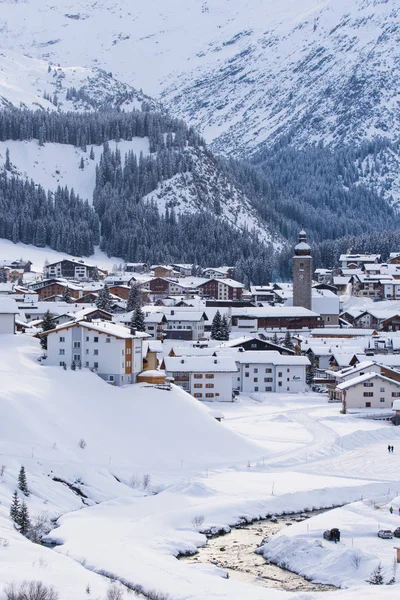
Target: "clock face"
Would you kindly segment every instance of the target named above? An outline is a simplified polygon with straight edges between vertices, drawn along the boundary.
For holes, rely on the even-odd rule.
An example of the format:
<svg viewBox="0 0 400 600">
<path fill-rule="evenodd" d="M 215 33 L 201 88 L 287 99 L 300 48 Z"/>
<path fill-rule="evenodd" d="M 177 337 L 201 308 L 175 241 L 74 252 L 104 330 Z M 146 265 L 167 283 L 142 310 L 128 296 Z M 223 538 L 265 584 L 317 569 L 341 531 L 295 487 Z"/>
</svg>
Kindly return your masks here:
<svg viewBox="0 0 400 600">
<path fill-rule="evenodd" d="M 303 274 L 299 274 L 299 279 L 301 279 L 301 281 L 304 277 L 304 275 Z"/>
</svg>

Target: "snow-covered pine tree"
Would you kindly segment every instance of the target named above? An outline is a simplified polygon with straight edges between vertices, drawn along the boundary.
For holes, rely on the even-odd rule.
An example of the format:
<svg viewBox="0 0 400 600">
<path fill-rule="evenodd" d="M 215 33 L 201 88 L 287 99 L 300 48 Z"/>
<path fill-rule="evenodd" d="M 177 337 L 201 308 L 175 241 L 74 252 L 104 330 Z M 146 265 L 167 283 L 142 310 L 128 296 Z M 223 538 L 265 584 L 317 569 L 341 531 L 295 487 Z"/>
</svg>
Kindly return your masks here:
<svg viewBox="0 0 400 600">
<path fill-rule="evenodd" d="M 106 311 L 111 312 L 112 297 L 107 284 L 104 284 L 104 285 L 103 289 L 99 291 L 98 296 L 95 301 L 97 308 Z"/>
<path fill-rule="evenodd" d="M 7 277 L 5 269 L 1 268 L 3 269 L 0 269 L 0 283 L 6 283 L 7 281 Z"/>
<path fill-rule="evenodd" d="M 11 171 L 11 167 L 10 154 L 9 148 L 6 148 L 6 155 L 5 164 L 4 166 L 6 171 Z"/>
<path fill-rule="evenodd" d="M 84 170 L 84 161 L 83 157 L 81 157 L 80 164 L 79 163 L 79 168 L 82 170 Z"/>
<path fill-rule="evenodd" d="M 286 332 L 283 344 L 286 348 L 290 349 L 294 349 L 294 345 L 291 339 L 290 331 L 288 329 L 287 332 Z"/>
<path fill-rule="evenodd" d="M 136 306 L 136 307 L 133 312 L 131 323 L 131 328 L 137 331 L 144 332 L 145 332 L 145 317 L 143 312 L 140 306 Z"/>
<path fill-rule="evenodd" d="M 20 502 L 17 490 L 15 490 L 13 496 L 12 501 L 10 507 L 10 518 L 16 523 L 18 522 L 20 510 Z"/>
<path fill-rule="evenodd" d="M 211 327 L 211 339 L 217 340 L 221 340 L 221 335 L 222 321 L 221 314 L 219 310 L 218 309 L 214 316 Z"/>
<path fill-rule="evenodd" d="M 315 355 L 311 350 L 307 355 L 309 359 L 310 363 L 310 366 L 306 368 L 306 383 L 310 386 L 314 383 L 314 379 L 316 371 L 316 365 L 315 367 L 316 359 Z"/>
<path fill-rule="evenodd" d="M 20 531 L 23 535 L 27 534 L 31 526 L 28 509 L 26 504 L 24 500 L 21 505 L 21 506 L 18 517 L 18 522 L 17 522 L 20 527 Z"/>
<path fill-rule="evenodd" d="M 95 158 L 95 156 L 93 147 L 92 145 L 90 152 L 89 158 L 92 160 L 96 159 Z"/>
<path fill-rule="evenodd" d="M 143 295 L 141 291 L 136 287 L 135 286 L 130 289 L 128 298 L 127 303 L 127 312 L 130 312 L 135 310 L 135 308 L 139 307 L 141 308 L 143 304 Z"/>
<path fill-rule="evenodd" d="M 219 339 L 223 341 L 228 341 L 230 333 L 229 332 L 229 327 L 227 318 L 225 314 L 224 314 L 221 321 L 221 332 L 220 337 Z"/>
<path fill-rule="evenodd" d="M 384 583 L 384 571 L 381 562 L 379 562 L 378 566 L 374 569 L 369 577 L 366 581 L 367 582 L 372 585 L 383 585 Z"/>
<path fill-rule="evenodd" d="M 62 300 L 67 303 L 71 303 L 73 302 L 71 294 L 68 287 L 66 287 L 63 289 L 62 296 Z"/>
<path fill-rule="evenodd" d="M 272 342 L 273 344 L 277 344 L 278 346 L 279 342 L 279 339 L 276 332 L 275 332 L 272 338 Z"/>
<path fill-rule="evenodd" d="M 22 465 L 19 472 L 18 479 L 18 487 L 25 496 L 29 496 L 30 492 L 28 486 L 25 467 Z"/>
<path fill-rule="evenodd" d="M 56 327 L 55 315 L 53 315 L 48 309 L 43 316 L 42 325 L 42 332 L 50 331 Z M 40 338 L 40 343 L 43 349 L 47 349 L 47 336 L 44 336 Z"/>
</svg>

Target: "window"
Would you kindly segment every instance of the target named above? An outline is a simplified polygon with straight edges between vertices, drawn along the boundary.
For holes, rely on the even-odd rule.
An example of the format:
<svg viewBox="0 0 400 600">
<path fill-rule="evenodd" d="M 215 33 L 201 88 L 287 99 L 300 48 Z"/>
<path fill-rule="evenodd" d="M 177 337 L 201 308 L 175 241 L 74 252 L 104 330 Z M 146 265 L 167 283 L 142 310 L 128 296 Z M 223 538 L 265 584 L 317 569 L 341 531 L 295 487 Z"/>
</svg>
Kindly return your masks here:
<svg viewBox="0 0 400 600">
<path fill-rule="evenodd" d="M 113 375 L 109 375 L 108 379 L 110 382 L 114 382 L 115 379 Z"/>
<path fill-rule="evenodd" d="M 272 388 L 270 387 L 265 387 L 265 391 L 267 392 L 271 392 L 272 390 Z"/>
<path fill-rule="evenodd" d="M 202 374 L 195 373 L 194 376 L 195 380 L 196 379 L 202 378 Z"/>
<path fill-rule="evenodd" d="M 255 392 L 258 392 L 259 390 L 260 389 L 256 386 L 254 389 Z"/>
<path fill-rule="evenodd" d="M 65 337 L 60 337 L 59 340 L 60 343 L 64 343 L 65 341 Z"/>
<path fill-rule="evenodd" d="M 290 382 L 290 378 L 287 378 L 287 382 Z"/>
<path fill-rule="evenodd" d="M 122 349 L 122 350 L 121 353 L 122 351 L 122 356 L 124 356 L 124 349 Z"/>
<path fill-rule="evenodd" d="M 74 354 L 73 357 L 74 362 L 80 362 L 80 355 L 78 354 Z"/>
<path fill-rule="evenodd" d="M 90 354 L 89 353 L 89 349 L 86 349 L 85 352 L 86 355 Z"/>
<path fill-rule="evenodd" d="M 282 387 L 282 382 L 278 382 L 278 387 Z"/>
<path fill-rule="evenodd" d="M 383 387 L 381 387 L 380 390 L 380 392 L 385 392 L 385 388 Z"/>
<path fill-rule="evenodd" d="M 249 372 L 245 372 L 245 377 L 249 377 Z"/>
<path fill-rule="evenodd" d="M 273 381 L 273 379 L 269 377 L 265 378 L 264 377 L 264 382 L 269 383 Z"/>
<path fill-rule="evenodd" d="M 131 361 L 126 361 L 126 367 L 131 367 Z"/>
<path fill-rule="evenodd" d="M 211 374 L 209 373 L 204 376 L 209 379 L 213 379 L 214 378 L 214 374 Z"/>
<path fill-rule="evenodd" d="M 123 361 L 122 363 L 122 369 L 126 368 L 125 367 L 125 363 Z"/>
<path fill-rule="evenodd" d="M 258 368 L 254 368 L 254 373 L 258 373 Z"/>
<path fill-rule="evenodd" d="M 272 369 L 270 368 L 265 368 L 265 373 L 272 373 Z"/>
<path fill-rule="evenodd" d="M 98 349 L 95 349 L 94 351 L 94 355 L 98 355 L 99 351 L 98 353 Z"/>
<path fill-rule="evenodd" d="M 245 366 L 244 364 L 245 368 L 249 368 L 249 364 L 245 364 Z"/>
<path fill-rule="evenodd" d="M 278 377 L 282 377 L 282 372 L 279 372 L 278 375 Z"/>
<path fill-rule="evenodd" d="M 364 406 L 368 408 L 371 407 L 371 402 L 367 402 L 364 404 L 366 405 Z"/>
<path fill-rule="evenodd" d="M 365 397 L 373 397 L 373 392 L 364 392 L 363 395 Z"/>
<path fill-rule="evenodd" d="M 126 353 L 128 355 L 132 354 L 131 353 L 131 349 L 129 348 L 127 348 Z"/>
<path fill-rule="evenodd" d="M 75 348 L 80 348 L 80 342 L 78 341 L 74 341 L 73 346 Z"/>
<path fill-rule="evenodd" d="M 373 387 L 373 383 L 371 382 L 367 382 L 363 384 L 365 388 L 366 387 Z"/>
<path fill-rule="evenodd" d="M 195 383 L 194 386 L 194 388 L 202 388 L 202 384 L 200 383 Z"/>
<path fill-rule="evenodd" d="M 219 393 L 215 393 L 215 396 L 218 397 L 221 395 Z"/>
<path fill-rule="evenodd" d="M 197 398 L 202 398 L 202 394 L 200 393 L 194 393 L 194 397 Z"/>
<path fill-rule="evenodd" d="M 111 342 L 111 338 L 107 337 L 106 339 L 106 343 L 110 343 Z M 111 379 L 110 380 L 111 382 Z"/>
<path fill-rule="evenodd" d="M 380 398 L 380 402 L 383 403 L 385 402 L 385 398 L 383 397 L 384 398 Z"/>
<path fill-rule="evenodd" d="M 93 340 L 96 344 L 97 343 L 99 342 L 99 337 L 95 336 Z"/>
<path fill-rule="evenodd" d="M 85 362 L 85 367 L 88 368 L 89 366 L 89 362 Z"/>
<path fill-rule="evenodd" d="M 400 397 L 400 392 L 392 392 L 392 397 Z"/>
<path fill-rule="evenodd" d="M 86 336 L 86 342 L 89 342 L 89 336 Z"/>
<path fill-rule="evenodd" d="M 290 387 L 287 387 L 287 391 L 290 391 Z"/>
<path fill-rule="evenodd" d="M 94 362 L 94 368 L 97 369 L 98 367 L 98 362 Z"/>
<path fill-rule="evenodd" d="M 214 388 L 214 384 L 208 383 L 204 386 L 207 388 Z"/>
<path fill-rule="evenodd" d="M 59 366 L 63 367 L 66 366 L 66 363 L 62 361 L 59 363 Z"/>
<path fill-rule="evenodd" d="M 213 398 L 214 396 L 214 394 L 212 393 L 206 393 L 205 396 L 207 398 Z"/>
<path fill-rule="evenodd" d="M 65 349 L 59 349 L 59 355 L 65 355 Z"/>
<path fill-rule="evenodd" d="M 287 373 L 291 372 L 290 371 L 290 368 L 287 368 Z"/>
</svg>

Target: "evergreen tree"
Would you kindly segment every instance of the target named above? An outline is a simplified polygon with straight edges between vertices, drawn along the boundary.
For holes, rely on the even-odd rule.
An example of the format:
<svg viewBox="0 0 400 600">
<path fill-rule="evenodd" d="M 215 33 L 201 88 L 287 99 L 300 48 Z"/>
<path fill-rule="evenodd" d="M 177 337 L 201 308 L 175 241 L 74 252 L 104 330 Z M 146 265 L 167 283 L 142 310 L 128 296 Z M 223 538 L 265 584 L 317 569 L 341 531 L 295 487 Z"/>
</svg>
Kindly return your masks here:
<svg viewBox="0 0 400 600">
<path fill-rule="evenodd" d="M 7 281 L 7 276 L 6 272 L 4 268 L 0 269 L 0 283 L 6 283 Z"/>
<path fill-rule="evenodd" d="M 49 311 L 51 310 L 47 310 L 44 315 L 43 317 L 42 324 L 42 332 L 50 331 L 56 327 L 55 315 L 54 315 Z M 43 349 L 47 349 L 47 336 L 43 336 L 40 340 L 40 343 Z"/>
<path fill-rule="evenodd" d="M 68 287 L 66 287 L 63 289 L 62 296 L 62 300 L 67 303 L 72 303 L 73 301 L 71 294 Z"/>
<path fill-rule="evenodd" d="M 275 332 L 272 338 L 272 343 L 278 345 L 279 345 L 279 339 L 276 332 Z"/>
<path fill-rule="evenodd" d="M 96 159 L 95 158 L 95 156 L 93 147 L 92 145 L 90 152 L 89 158 L 92 160 Z"/>
<path fill-rule="evenodd" d="M 291 335 L 289 330 L 287 330 L 285 336 L 283 344 L 286 348 L 294 350 L 294 345 L 291 339 Z"/>
<path fill-rule="evenodd" d="M 105 310 L 103 311 L 111 312 L 112 298 L 112 297 L 107 284 L 104 284 L 104 287 L 99 292 L 95 302 L 98 309 Z"/>
<path fill-rule="evenodd" d="M 306 368 L 306 383 L 310 386 L 314 383 L 314 379 L 316 372 L 316 368 L 315 364 L 316 360 L 315 354 L 311 351 L 307 353 L 307 356 L 310 362 L 310 366 Z"/>
<path fill-rule="evenodd" d="M 84 170 L 84 161 L 83 157 L 81 157 L 80 164 L 79 163 L 79 168 L 82 170 Z"/>
<path fill-rule="evenodd" d="M 30 494 L 27 481 L 25 467 L 21 466 L 19 473 L 18 480 L 18 488 L 22 491 L 25 496 L 29 496 Z"/>
<path fill-rule="evenodd" d="M 366 580 L 369 584 L 374 585 L 383 585 L 384 583 L 384 571 L 381 562 L 380 562 L 377 567 L 373 570 L 369 578 Z"/>
<path fill-rule="evenodd" d="M 141 332 L 145 332 L 146 329 L 145 324 L 145 317 L 143 312 L 140 306 L 136 306 L 136 307 L 133 312 L 131 323 L 131 328 L 137 331 Z"/>
<path fill-rule="evenodd" d="M 20 531 L 24 536 L 28 533 L 31 526 L 28 509 L 26 504 L 24 500 L 21 505 L 21 506 L 18 517 L 18 522 L 17 522 L 20 527 Z"/>
<path fill-rule="evenodd" d="M 20 502 L 17 490 L 15 490 L 13 496 L 10 508 L 10 518 L 16 523 L 18 522 L 20 510 Z"/>
<path fill-rule="evenodd" d="M 72 361 L 71 366 L 71 370 L 75 371 L 76 370 L 76 366 L 75 361 Z"/>
<path fill-rule="evenodd" d="M 6 148 L 6 154 L 5 165 L 5 170 L 10 171 L 11 171 L 11 166 L 10 155 L 9 148 Z"/>
<path fill-rule="evenodd" d="M 223 341 L 228 341 L 229 339 L 229 327 L 227 318 L 225 314 L 224 314 L 222 318 L 221 325 L 221 330 L 220 339 Z"/>
<path fill-rule="evenodd" d="M 211 327 L 211 339 L 217 340 L 221 340 L 222 328 L 222 320 L 221 315 L 219 310 L 218 309 L 214 316 Z"/>
<path fill-rule="evenodd" d="M 133 311 L 134 309 L 138 307 L 142 307 L 143 303 L 143 297 L 142 292 L 137 288 L 139 287 L 131 287 L 128 298 L 126 310 L 129 312 Z"/>
</svg>

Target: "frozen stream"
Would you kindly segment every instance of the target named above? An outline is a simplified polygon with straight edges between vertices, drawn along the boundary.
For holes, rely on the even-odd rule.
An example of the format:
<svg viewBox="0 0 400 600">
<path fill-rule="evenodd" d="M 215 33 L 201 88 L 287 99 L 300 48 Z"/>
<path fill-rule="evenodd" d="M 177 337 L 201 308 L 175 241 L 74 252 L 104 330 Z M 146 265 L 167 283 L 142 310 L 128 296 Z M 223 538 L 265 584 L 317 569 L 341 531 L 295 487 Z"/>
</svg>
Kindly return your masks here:
<svg viewBox="0 0 400 600">
<path fill-rule="evenodd" d="M 220 536 L 210 538 L 204 547 L 199 548 L 199 552 L 193 555 L 181 557 L 183 561 L 190 563 L 211 563 L 223 569 L 228 573 L 230 578 L 267 587 L 290 591 L 331 591 L 337 589 L 331 586 L 311 583 L 303 577 L 285 569 L 267 562 L 262 555 L 255 553 L 256 548 L 260 546 L 265 538 L 270 537 L 295 522 L 326 511 L 321 510 L 308 513 L 287 516 L 276 517 L 276 521 L 268 519 L 257 521 L 251 524 L 232 528 L 230 533 Z"/>
</svg>

